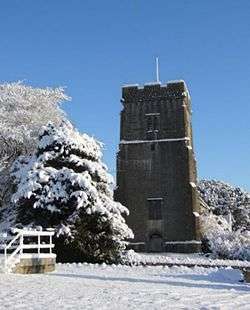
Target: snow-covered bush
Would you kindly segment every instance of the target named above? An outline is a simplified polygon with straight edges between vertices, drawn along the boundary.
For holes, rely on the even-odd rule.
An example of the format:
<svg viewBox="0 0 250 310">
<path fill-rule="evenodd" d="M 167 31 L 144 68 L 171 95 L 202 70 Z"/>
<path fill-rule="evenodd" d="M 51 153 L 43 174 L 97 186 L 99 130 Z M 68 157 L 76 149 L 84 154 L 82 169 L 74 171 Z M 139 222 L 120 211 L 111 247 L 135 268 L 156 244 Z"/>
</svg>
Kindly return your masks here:
<svg viewBox="0 0 250 310">
<path fill-rule="evenodd" d="M 238 187 L 233 187 L 223 182 L 212 180 L 201 180 L 198 187 L 201 198 L 207 203 L 211 210 L 210 213 L 204 213 L 201 217 L 201 223 L 204 248 L 208 249 L 217 257 L 235 259 L 250 260 L 250 213 L 249 194 Z M 227 222 L 230 217 L 231 221 Z"/>
<path fill-rule="evenodd" d="M 135 250 L 130 249 L 130 250 L 125 251 L 122 256 L 121 263 L 121 264 L 130 265 L 130 266 L 135 265 L 140 265 L 142 260 L 142 256 L 134 251 Z"/>
<path fill-rule="evenodd" d="M 226 220 L 222 217 L 211 214 L 201 216 L 201 220 L 202 232 L 204 238 L 208 241 L 208 245 L 210 250 L 215 257 L 226 259 L 231 259 L 250 260 L 250 231 L 245 230 L 243 231 L 240 230 L 232 231 L 230 226 Z"/>
<path fill-rule="evenodd" d="M 9 169 L 13 162 L 19 155 L 29 153 L 35 150 L 40 129 L 50 121 L 59 125 L 65 117 L 64 113 L 60 108 L 60 103 L 70 99 L 65 94 L 63 88 L 57 88 L 53 89 L 49 88 L 44 89 L 27 86 L 19 82 L 15 83 L 6 83 L 0 85 L 0 207 L 7 207 L 10 201 L 12 186 Z M 0 222 L 3 215 L 0 214 Z M 0 210 L 1 213 L 4 211 Z"/>
<path fill-rule="evenodd" d="M 128 210 L 119 203 L 114 201 L 111 187 L 112 177 L 107 172 L 107 168 L 101 161 L 101 144 L 85 134 L 81 134 L 68 124 L 64 123 L 58 128 L 53 125 L 46 126 L 40 136 L 37 150 L 31 157 L 20 157 L 14 164 L 12 169 L 15 180 L 16 188 L 13 200 L 17 207 L 17 221 L 25 225 L 39 225 L 43 227 L 52 227 L 56 229 L 57 237 L 57 252 L 62 261 L 71 259 L 64 257 L 73 253 L 73 259 L 95 262 L 106 262 L 119 261 L 126 244 L 125 239 L 132 238 L 133 234 L 126 224 L 122 214 L 128 214 Z"/>
</svg>

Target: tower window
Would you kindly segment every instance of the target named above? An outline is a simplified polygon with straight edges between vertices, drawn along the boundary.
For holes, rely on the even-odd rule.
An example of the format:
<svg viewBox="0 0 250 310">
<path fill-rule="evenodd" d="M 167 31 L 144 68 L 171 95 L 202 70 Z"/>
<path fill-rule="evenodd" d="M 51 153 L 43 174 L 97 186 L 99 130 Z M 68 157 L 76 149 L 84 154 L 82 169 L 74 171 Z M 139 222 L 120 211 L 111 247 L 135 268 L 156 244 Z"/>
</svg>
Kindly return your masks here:
<svg viewBox="0 0 250 310">
<path fill-rule="evenodd" d="M 162 218 L 162 198 L 148 198 L 148 219 L 151 220 L 161 220 Z"/>
<path fill-rule="evenodd" d="M 160 114 L 158 113 L 148 113 L 147 115 L 146 113 L 147 123 L 147 131 L 158 131 L 160 127 Z"/>
<path fill-rule="evenodd" d="M 147 131 L 153 131 L 153 118 L 149 116 L 147 118 Z"/>
<path fill-rule="evenodd" d="M 159 130 L 159 117 L 158 116 L 154 116 L 153 119 L 153 130 Z"/>
<path fill-rule="evenodd" d="M 148 140 L 154 140 L 158 139 L 158 134 L 160 127 L 160 114 L 158 113 L 149 113 L 147 114 L 146 115 L 146 126 L 147 133 L 146 131 L 146 136 Z"/>
</svg>

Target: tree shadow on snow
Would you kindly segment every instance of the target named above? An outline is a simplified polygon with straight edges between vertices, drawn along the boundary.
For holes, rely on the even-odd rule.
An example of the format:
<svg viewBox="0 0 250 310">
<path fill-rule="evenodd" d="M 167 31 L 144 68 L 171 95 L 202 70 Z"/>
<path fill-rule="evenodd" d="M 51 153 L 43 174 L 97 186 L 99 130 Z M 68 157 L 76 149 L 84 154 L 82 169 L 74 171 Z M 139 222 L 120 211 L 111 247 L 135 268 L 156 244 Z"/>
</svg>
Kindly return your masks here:
<svg viewBox="0 0 250 310">
<path fill-rule="evenodd" d="M 100 276 L 85 274 L 87 275 L 69 274 L 52 273 L 47 275 L 49 276 L 71 278 L 77 278 L 91 280 L 109 281 L 126 282 L 135 283 L 156 284 L 160 284 L 174 286 L 197 288 L 205 288 L 219 290 L 217 289 L 228 290 L 232 290 L 246 292 L 250 293 L 250 288 L 248 285 L 235 283 L 225 283 L 223 284 L 211 282 L 211 284 L 197 283 L 193 283 L 180 281 L 180 282 L 170 280 L 172 279 L 164 280 L 155 280 L 135 278 L 119 277 L 112 277 Z M 182 275 L 172 275 L 168 278 L 178 278 L 187 276 L 184 274 Z M 206 280 L 210 281 L 205 275 L 203 279 L 198 277 L 195 280 Z M 190 275 L 190 279 L 194 280 L 193 276 L 195 275 Z"/>
</svg>

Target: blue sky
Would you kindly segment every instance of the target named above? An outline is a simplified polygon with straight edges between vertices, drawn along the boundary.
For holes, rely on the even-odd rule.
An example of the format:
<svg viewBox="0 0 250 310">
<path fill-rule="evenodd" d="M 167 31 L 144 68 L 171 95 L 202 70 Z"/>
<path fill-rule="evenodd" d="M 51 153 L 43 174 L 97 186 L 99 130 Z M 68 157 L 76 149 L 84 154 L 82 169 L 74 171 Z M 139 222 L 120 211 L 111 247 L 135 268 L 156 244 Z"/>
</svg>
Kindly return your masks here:
<svg viewBox="0 0 250 310">
<path fill-rule="evenodd" d="M 119 0 L 104 1 L 68 0 L 1 0 L 0 5 L 0 82 L 22 80 L 33 86 L 65 86 L 73 101 L 63 106 L 70 118 L 80 131 L 89 133 L 105 143 L 104 158 L 112 173 L 115 174 L 115 158 L 119 140 L 119 121 L 121 86 L 127 83 L 137 83 L 142 84 L 155 80 L 154 56 L 160 56 L 160 77 L 163 82 L 175 79 L 185 79 L 190 90 L 192 101 L 194 138 L 199 177 L 220 179 L 243 187 L 250 191 L 250 167 L 249 163 L 250 143 L 250 0 L 213 0 L 207 1 L 193 0 L 163 1 L 129 0 L 125 1 Z"/>
</svg>

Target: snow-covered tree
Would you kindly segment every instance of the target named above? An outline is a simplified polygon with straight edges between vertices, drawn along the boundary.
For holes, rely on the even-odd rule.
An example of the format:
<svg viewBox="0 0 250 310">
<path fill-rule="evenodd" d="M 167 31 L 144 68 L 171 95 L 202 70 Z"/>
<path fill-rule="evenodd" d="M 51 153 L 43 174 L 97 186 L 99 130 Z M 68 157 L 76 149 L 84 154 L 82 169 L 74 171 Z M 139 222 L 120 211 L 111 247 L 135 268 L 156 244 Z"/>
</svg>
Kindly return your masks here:
<svg viewBox="0 0 250 310">
<path fill-rule="evenodd" d="M 203 239 L 203 245 L 212 252 L 215 256 L 223 258 L 237 259 L 250 260 L 250 207 L 249 194 L 238 187 L 234 187 L 224 182 L 212 180 L 201 180 L 198 187 L 200 195 L 210 208 L 210 213 L 206 212 L 201 216 L 201 223 Z"/>
<path fill-rule="evenodd" d="M 66 96 L 63 88 L 47 88 L 43 89 L 30 87 L 25 85 L 20 82 L 16 83 L 10 83 L 0 84 L 0 223 L 6 216 L 6 209 L 10 202 L 10 198 L 12 191 L 12 182 L 10 178 L 10 174 L 9 169 L 15 159 L 22 154 L 27 154 L 35 150 L 38 138 L 39 130 L 49 122 L 59 125 L 65 117 L 64 113 L 59 106 L 62 102 L 70 99 Z"/>
<path fill-rule="evenodd" d="M 24 148 L 24 151 L 34 150 L 34 140 L 36 141 L 38 137 L 38 134 L 42 126 L 46 125 L 49 121 L 55 124 L 60 124 L 65 115 L 59 106 L 61 102 L 70 99 L 65 94 L 63 88 L 44 88 L 35 88 L 25 85 L 20 82 L 15 83 L 0 84 L 0 136 L 1 142 L 5 144 L 1 149 L 1 154 L 3 155 L 12 156 L 8 153 L 20 152 L 19 147 Z M 15 142 L 13 146 L 13 141 Z"/>
<path fill-rule="evenodd" d="M 16 222 L 25 225 L 36 225 L 55 228 L 58 240 L 57 253 L 61 256 L 63 248 L 67 256 L 70 248 L 78 255 L 78 259 L 96 262 L 110 262 L 119 260 L 126 244 L 125 240 L 134 236 L 126 224 L 122 214 L 128 214 L 128 210 L 119 203 L 114 201 L 111 187 L 112 177 L 108 174 L 106 166 L 102 162 L 101 144 L 85 134 L 81 134 L 70 125 L 64 123 L 58 128 L 53 125 L 45 126 L 40 136 L 37 150 L 31 157 L 20 157 L 13 165 L 13 175 L 15 179 L 16 189 L 13 200 L 17 207 L 17 217 Z"/>
<path fill-rule="evenodd" d="M 208 205 L 212 209 L 213 214 L 223 216 L 227 216 L 230 212 L 232 219 L 232 225 L 233 230 L 239 230 L 237 229 L 246 230 L 250 230 L 250 194 L 238 187 L 234 187 L 226 183 L 220 181 L 212 180 L 201 180 L 198 185 L 199 193 L 201 197 Z"/>
</svg>

